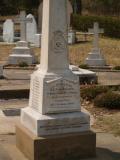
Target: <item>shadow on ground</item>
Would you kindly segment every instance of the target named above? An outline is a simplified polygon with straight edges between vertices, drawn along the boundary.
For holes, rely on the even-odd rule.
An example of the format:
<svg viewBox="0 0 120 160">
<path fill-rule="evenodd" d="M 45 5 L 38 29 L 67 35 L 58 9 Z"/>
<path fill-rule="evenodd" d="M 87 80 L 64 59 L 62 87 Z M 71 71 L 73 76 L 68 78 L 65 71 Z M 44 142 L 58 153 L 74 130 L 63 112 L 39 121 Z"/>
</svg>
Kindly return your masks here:
<svg viewBox="0 0 120 160">
<path fill-rule="evenodd" d="M 120 153 L 111 151 L 111 150 L 104 148 L 98 148 L 96 149 L 97 153 L 97 154 L 95 158 L 89 158 L 83 160 L 120 160 Z"/>
</svg>

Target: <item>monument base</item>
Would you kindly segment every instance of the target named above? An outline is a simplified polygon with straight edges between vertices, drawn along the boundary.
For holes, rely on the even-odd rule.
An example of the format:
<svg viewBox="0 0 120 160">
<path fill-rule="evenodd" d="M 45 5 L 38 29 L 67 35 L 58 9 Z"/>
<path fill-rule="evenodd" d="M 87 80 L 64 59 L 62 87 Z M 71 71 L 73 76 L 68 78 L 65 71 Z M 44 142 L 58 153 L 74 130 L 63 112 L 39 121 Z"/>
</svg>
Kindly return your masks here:
<svg viewBox="0 0 120 160">
<path fill-rule="evenodd" d="M 44 136 L 38 137 L 34 136 L 29 130 L 23 127 L 24 126 L 20 124 L 16 126 L 16 144 L 17 146 L 24 155 L 30 160 L 65 160 L 70 159 L 81 158 L 94 157 L 96 154 L 96 134 L 91 131 L 78 133 L 70 134 L 55 135 L 51 136 L 47 136 L 43 137 Z"/>
<path fill-rule="evenodd" d="M 34 135 L 39 136 L 57 135 L 71 133 L 82 132 L 89 131 L 90 129 L 90 117 L 88 114 L 81 112 L 64 113 L 56 114 L 51 114 L 43 115 L 37 112 L 33 109 L 31 107 L 27 107 L 23 109 L 22 108 L 21 115 L 21 123 L 33 133 Z"/>
<path fill-rule="evenodd" d="M 29 47 L 27 42 L 23 41 L 19 41 L 18 43 L 17 41 L 17 44 L 15 48 L 14 47 L 11 55 L 10 55 L 8 60 L 8 64 L 14 64 L 12 65 L 17 64 L 21 64 L 19 63 L 24 62 L 28 64 L 29 65 L 33 64 L 35 60 L 34 59 L 33 52 Z"/>
<path fill-rule="evenodd" d="M 87 59 L 86 57 L 86 62 L 85 63 L 89 66 L 106 66 L 106 63 L 104 58 L 101 53 L 100 49 L 96 50 L 92 49 L 94 50 L 90 53 L 89 52 Z"/>
</svg>

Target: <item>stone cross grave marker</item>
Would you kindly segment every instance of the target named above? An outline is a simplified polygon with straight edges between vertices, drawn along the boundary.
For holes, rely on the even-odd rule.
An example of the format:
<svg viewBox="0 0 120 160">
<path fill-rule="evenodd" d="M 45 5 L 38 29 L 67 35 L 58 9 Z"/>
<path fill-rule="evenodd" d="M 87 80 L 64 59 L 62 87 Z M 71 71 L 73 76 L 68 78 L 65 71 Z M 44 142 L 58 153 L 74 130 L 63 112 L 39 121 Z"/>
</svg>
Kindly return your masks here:
<svg viewBox="0 0 120 160">
<path fill-rule="evenodd" d="M 89 33 L 93 33 L 94 35 L 93 46 L 92 50 L 88 55 L 88 56 L 85 61 L 85 63 L 89 66 L 95 67 L 99 66 L 97 67 L 102 67 L 106 65 L 105 59 L 104 58 L 102 54 L 101 55 L 101 51 L 99 47 L 99 35 L 100 33 L 104 33 L 104 29 L 100 29 L 99 26 L 100 25 L 96 22 L 95 21 L 93 29 L 89 29 Z"/>
<path fill-rule="evenodd" d="M 8 43 L 12 43 L 14 40 L 14 24 L 12 20 L 11 19 L 7 19 L 4 23 L 3 26 L 3 41 Z"/>
<path fill-rule="evenodd" d="M 24 11 L 20 11 L 20 16 L 15 19 L 14 20 L 15 23 L 20 23 L 20 26 L 21 38 L 20 40 L 22 41 L 26 41 L 26 24 L 31 22 L 32 24 L 32 18 L 26 18 L 26 12 Z"/>
<path fill-rule="evenodd" d="M 89 29 L 89 33 L 93 33 L 94 34 L 93 47 L 95 49 L 99 49 L 99 35 L 100 33 L 104 33 L 104 29 L 100 29 L 99 26 L 99 25 L 96 21 L 94 24 L 94 28 L 93 29 Z"/>
</svg>

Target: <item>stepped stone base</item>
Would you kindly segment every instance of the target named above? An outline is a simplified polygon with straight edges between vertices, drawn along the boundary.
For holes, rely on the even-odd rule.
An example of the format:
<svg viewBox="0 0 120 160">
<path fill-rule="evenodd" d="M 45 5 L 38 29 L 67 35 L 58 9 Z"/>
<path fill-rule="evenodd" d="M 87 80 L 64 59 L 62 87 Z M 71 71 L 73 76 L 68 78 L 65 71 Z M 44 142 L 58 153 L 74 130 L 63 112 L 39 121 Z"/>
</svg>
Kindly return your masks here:
<svg viewBox="0 0 120 160">
<path fill-rule="evenodd" d="M 67 134 L 57 135 L 48 136 L 42 137 L 44 136 L 38 137 L 34 136 L 29 130 L 23 127 L 23 125 L 19 124 L 16 127 L 16 142 L 17 146 L 24 155 L 30 160 L 59 160 L 72 159 L 84 157 L 86 158 L 89 157 L 94 157 L 96 154 L 96 134 L 91 131 L 78 133 L 71 134 Z"/>
<path fill-rule="evenodd" d="M 21 41 L 19 42 L 18 42 L 15 48 L 13 48 L 12 54 L 9 56 L 8 60 L 8 64 L 18 64 L 22 62 L 24 62 L 28 64 L 29 65 L 33 64 L 35 60 L 34 59 L 33 52 L 29 47 L 27 42 Z"/>
<path fill-rule="evenodd" d="M 106 66 L 106 62 L 102 54 L 101 53 L 100 49 L 98 50 L 94 50 L 90 53 L 89 53 L 87 58 L 86 59 L 85 63 L 89 66 Z"/>
</svg>

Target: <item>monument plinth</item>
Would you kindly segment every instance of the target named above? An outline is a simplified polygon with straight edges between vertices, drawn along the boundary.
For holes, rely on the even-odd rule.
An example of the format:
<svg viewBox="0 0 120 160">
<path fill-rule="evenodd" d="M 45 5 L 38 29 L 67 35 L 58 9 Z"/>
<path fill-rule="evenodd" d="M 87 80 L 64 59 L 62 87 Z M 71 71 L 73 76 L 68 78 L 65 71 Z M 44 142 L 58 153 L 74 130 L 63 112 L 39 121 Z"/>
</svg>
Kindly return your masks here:
<svg viewBox="0 0 120 160">
<path fill-rule="evenodd" d="M 31 158 L 31 160 L 46 159 L 55 159 L 51 157 L 56 157 L 56 160 L 58 160 L 61 154 L 61 150 L 63 152 L 62 159 L 64 159 L 66 155 L 72 156 L 72 152 L 74 152 L 77 148 L 79 151 L 78 155 L 95 155 L 95 135 L 90 130 L 90 122 L 89 115 L 81 112 L 80 103 L 80 93 L 79 80 L 77 76 L 75 76 L 69 68 L 68 56 L 67 35 L 67 5 L 66 0 L 44 0 L 43 5 L 43 15 L 42 38 L 41 59 L 41 63 L 37 71 L 34 72 L 31 77 L 31 84 L 29 106 L 21 111 L 21 121 L 22 127 L 17 127 L 17 144 L 20 149 L 26 154 L 27 150 L 29 152 L 26 147 L 22 150 L 21 144 L 23 143 L 26 136 L 31 143 L 36 141 L 36 145 L 34 147 L 33 145 L 29 148 L 35 148 L 32 152 L 34 158 Z M 78 146 L 74 142 L 71 148 L 69 144 L 71 138 L 80 140 Z M 86 143 L 86 137 L 93 137 L 93 141 L 90 140 Z M 85 146 L 82 147 L 81 141 L 83 137 L 83 142 L 85 142 Z M 89 153 L 88 150 L 92 145 L 92 149 Z M 65 148 L 63 144 L 66 138 Z M 43 155 L 40 149 L 43 147 Z M 47 155 L 54 151 L 56 152 L 49 155 Z M 34 136 L 38 137 L 35 141 Z M 82 148 L 84 148 L 84 154 L 82 149 Z M 36 153 L 37 150 L 40 153 Z M 22 136 L 19 135 L 22 134 Z"/>
<path fill-rule="evenodd" d="M 89 29 L 89 33 L 94 33 L 93 48 L 91 52 L 89 53 L 87 59 L 86 57 L 86 62 L 85 62 L 88 66 L 93 67 L 102 67 L 106 66 L 106 62 L 101 52 L 101 50 L 99 46 L 99 33 L 104 33 L 104 30 L 103 29 L 99 29 L 99 25 L 96 21 L 94 24 L 94 28 L 93 29 Z"/>
<path fill-rule="evenodd" d="M 20 23 L 21 39 L 19 42 L 18 41 L 15 48 L 13 48 L 12 53 L 9 57 L 8 62 L 8 64 L 18 64 L 22 62 L 24 62 L 28 64 L 29 65 L 33 64 L 34 63 L 34 59 L 33 52 L 29 46 L 28 42 L 26 40 L 26 24 L 27 22 L 31 22 L 31 19 L 28 18 L 27 20 L 25 11 L 21 11 L 20 14 L 20 18 L 15 20 L 15 22 Z"/>
</svg>

